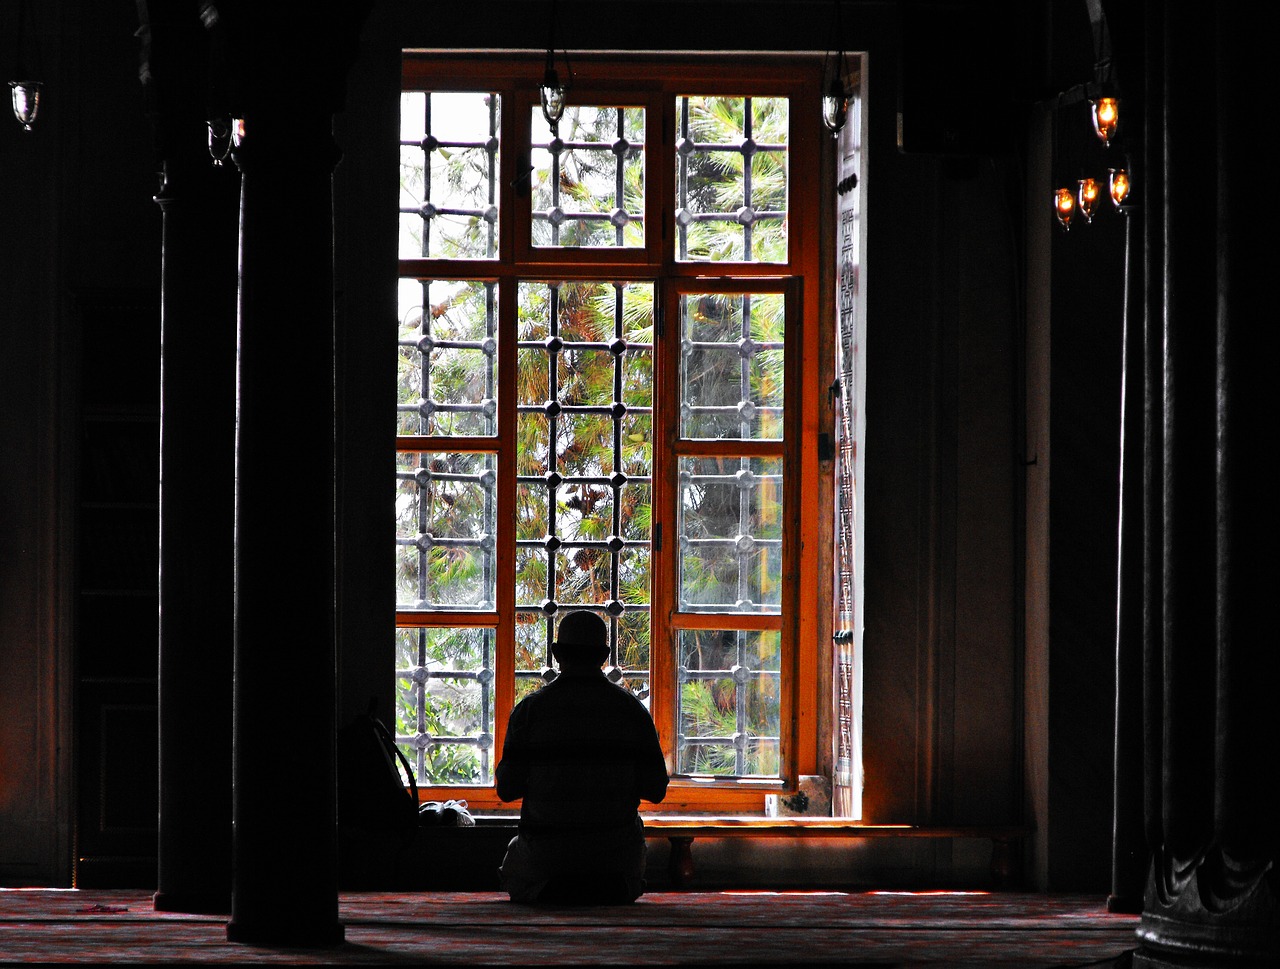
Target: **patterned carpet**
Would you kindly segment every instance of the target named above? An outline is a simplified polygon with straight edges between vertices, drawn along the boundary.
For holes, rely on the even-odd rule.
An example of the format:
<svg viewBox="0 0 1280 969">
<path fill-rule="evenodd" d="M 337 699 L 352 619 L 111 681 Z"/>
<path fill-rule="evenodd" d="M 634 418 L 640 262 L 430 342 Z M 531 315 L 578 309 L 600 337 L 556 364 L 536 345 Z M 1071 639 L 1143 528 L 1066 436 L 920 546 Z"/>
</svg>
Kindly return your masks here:
<svg viewBox="0 0 1280 969">
<path fill-rule="evenodd" d="M 488 965 L 590 964 L 796 965 L 832 964 L 881 969 L 1011 967 L 1126 967 L 1138 917 L 1107 913 L 1099 897 L 1028 894 L 906 894 L 823 892 L 668 892 L 648 894 L 632 906 L 585 909 L 550 909 L 513 906 L 502 894 L 477 892 L 343 894 L 340 907 L 346 944 L 329 950 L 285 950 L 228 944 L 224 918 L 155 912 L 147 892 L 0 889 L 0 963 L 214 963 Z"/>
</svg>

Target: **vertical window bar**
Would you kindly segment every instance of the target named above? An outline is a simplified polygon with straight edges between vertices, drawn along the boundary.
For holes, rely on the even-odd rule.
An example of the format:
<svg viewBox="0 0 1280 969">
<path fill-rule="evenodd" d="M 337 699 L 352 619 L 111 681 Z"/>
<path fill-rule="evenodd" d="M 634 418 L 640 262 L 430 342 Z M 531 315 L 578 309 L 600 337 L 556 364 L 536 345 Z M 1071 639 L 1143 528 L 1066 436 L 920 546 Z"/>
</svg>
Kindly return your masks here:
<svg viewBox="0 0 1280 969">
<path fill-rule="evenodd" d="M 431 380 L 430 352 L 420 351 L 422 357 L 420 369 L 420 399 L 426 405 L 432 400 L 430 392 Z M 422 281 L 421 315 L 423 335 L 429 337 L 433 337 L 430 295 L 430 281 Z M 430 434 L 428 413 L 419 407 L 418 420 L 418 430 L 420 434 Z M 429 222 L 424 219 L 424 238 L 429 229 Z"/>
<path fill-rule="evenodd" d="M 739 630 L 734 633 L 735 645 L 735 664 L 732 670 L 735 682 L 740 687 L 734 690 L 735 704 L 735 734 L 734 738 L 735 758 L 735 771 L 740 777 L 748 772 L 747 757 L 747 748 L 749 732 L 749 725 L 747 713 L 747 699 L 749 691 L 746 687 L 747 681 L 748 660 L 745 648 L 745 636 L 743 631 Z"/>
<path fill-rule="evenodd" d="M 615 209 L 621 212 L 626 212 L 624 188 L 624 168 L 625 150 L 616 150 L 615 155 Z M 624 113 L 622 108 L 615 109 L 616 117 L 616 143 L 621 144 L 625 143 Z M 624 244 L 624 231 L 625 221 L 618 220 L 615 225 L 615 244 L 620 247 Z"/>
<path fill-rule="evenodd" d="M 611 536 L 620 538 L 622 534 L 622 495 L 623 479 L 619 476 L 624 466 L 622 439 L 624 384 L 624 363 L 626 351 L 613 353 L 613 418 L 612 422 L 613 466 L 614 475 L 610 485 L 612 495 Z M 620 574 L 622 549 L 610 549 L 610 602 L 621 602 Z M 623 313 L 623 285 L 614 283 L 614 319 L 613 334 L 616 341 L 622 341 L 625 333 Z M 619 624 L 623 614 L 620 609 L 617 614 L 610 617 L 610 666 L 616 668 L 620 666 L 618 651 L 619 637 Z M 622 162 L 619 154 L 618 171 L 619 206 L 621 206 L 622 178 Z M 622 138 L 622 113 L 620 109 L 618 130 Z M 619 245 L 623 228 L 617 227 Z"/>
<path fill-rule="evenodd" d="M 747 213 L 755 212 L 752 202 L 753 189 L 752 170 L 755 145 L 752 134 L 753 130 L 753 117 L 752 98 L 747 96 L 744 100 L 744 135 L 741 151 L 743 158 L 743 178 L 744 206 Z M 743 261 L 753 261 L 752 245 L 752 236 L 753 218 L 744 218 L 743 223 Z M 744 306 L 744 320 L 747 315 Z"/>
<path fill-rule="evenodd" d="M 688 151 L 682 150 L 677 153 L 679 170 L 677 182 L 679 190 L 678 212 L 687 212 L 688 202 Z M 689 144 L 689 97 L 681 97 L 680 125 L 681 147 L 683 148 Z M 688 257 L 687 224 L 681 220 L 679 224 L 678 241 L 678 258 L 685 261 Z"/>
<path fill-rule="evenodd" d="M 496 207 L 498 200 L 496 192 L 498 179 L 496 168 L 499 139 L 498 122 L 498 97 L 491 91 L 488 98 L 489 130 L 489 140 L 486 146 L 488 182 L 488 192 L 487 197 L 490 207 Z M 487 219 L 487 237 L 486 256 L 493 259 L 497 254 L 497 232 L 496 219 Z M 489 394 L 490 399 L 494 398 L 494 394 Z"/>
<path fill-rule="evenodd" d="M 551 284 L 549 296 L 548 383 L 548 400 L 546 404 L 548 423 L 548 470 L 547 535 L 558 539 L 558 489 L 561 476 L 559 462 L 558 419 L 560 408 L 559 368 L 560 322 L 560 284 Z M 544 609 L 547 616 L 545 668 L 551 669 L 553 657 L 550 649 L 554 640 L 555 619 L 558 608 L 557 595 L 557 558 L 554 549 L 549 549 L 547 557 L 547 585 Z M 558 206 L 559 153 L 553 150 L 554 197 Z"/>
<path fill-rule="evenodd" d="M 434 152 L 429 150 L 424 152 L 424 180 L 423 191 L 424 202 L 423 209 L 424 213 L 431 210 L 432 159 Z M 426 258 L 430 253 L 430 234 L 432 220 L 424 215 L 422 220 L 421 249 L 421 255 Z M 432 132 L 432 93 L 427 93 L 424 98 L 424 130 L 429 138 Z M 424 301 L 424 307 L 430 305 Z"/>
<path fill-rule="evenodd" d="M 551 180 L 552 202 L 550 213 L 553 215 L 560 210 L 561 154 L 563 147 L 563 143 L 557 132 L 553 132 L 552 138 L 548 147 L 551 155 Z M 560 220 L 553 217 L 549 219 L 552 235 L 552 245 L 558 245 L 560 240 L 559 235 Z M 551 324 L 554 330 L 556 318 L 553 311 Z"/>
</svg>

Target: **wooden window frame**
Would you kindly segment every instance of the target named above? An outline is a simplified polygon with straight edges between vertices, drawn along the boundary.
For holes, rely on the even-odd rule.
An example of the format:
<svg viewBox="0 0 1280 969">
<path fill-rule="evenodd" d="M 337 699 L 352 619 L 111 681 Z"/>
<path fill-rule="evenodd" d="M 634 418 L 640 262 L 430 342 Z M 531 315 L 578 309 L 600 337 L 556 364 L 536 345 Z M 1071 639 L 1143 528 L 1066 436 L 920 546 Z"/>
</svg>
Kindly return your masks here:
<svg viewBox="0 0 1280 969">
<path fill-rule="evenodd" d="M 488 437 L 397 436 L 396 451 L 494 453 L 497 458 L 497 521 L 510 524 L 516 517 L 515 394 L 517 354 L 500 348 L 516 346 L 517 283 L 527 279 L 653 281 L 655 305 L 665 314 L 665 351 L 655 343 L 654 405 L 677 406 L 678 340 L 672 339 L 681 291 L 783 291 L 787 302 L 785 444 L 680 440 L 675 420 L 653 438 L 653 520 L 669 522 L 669 539 L 652 559 L 650 672 L 654 715 L 670 770 L 674 765 L 674 651 L 656 647 L 681 628 L 772 628 L 781 631 L 783 655 L 781 777 L 722 780 L 673 776 L 665 802 L 645 811 L 684 813 L 762 814 L 766 795 L 795 789 L 799 776 L 819 772 L 832 738 L 820 735 L 825 697 L 819 695 L 819 634 L 829 590 L 820 585 L 819 538 L 825 518 L 819 504 L 801 496 L 817 494 L 820 360 L 818 332 L 820 232 L 830 232 L 830 220 L 823 219 L 817 182 L 822 151 L 820 64 L 812 59 L 645 55 L 622 58 L 576 54 L 570 104 L 643 105 L 646 109 L 645 248 L 535 248 L 530 244 L 528 195 L 515 185 L 529 165 L 530 118 L 543 68 L 541 55 L 505 52 L 464 54 L 405 50 L 402 65 L 402 91 L 494 91 L 503 97 L 497 259 L 400 258 L 398 277 L 498 283 L 498 434 Z M 674 230 L 674 99 L 682 94 L 789 98 L 787 257 L 786 263 L 676 261 Z M 783 605 L 780 614 L 679 613 L 675 607 L 675 490 L 673 459 L 682 454 L 776 454 L 784 451 Z M 496 663 L 493 764 L 499 760 L 516 679 L 512 663 L 516 607 L 514 583 L 500 578 L 515 575 L 515 541 L 500 537 L 496 551 L 497 584 L 494 610 L 396 611 L 396 627 L 486 627 L 496 629 Z M 423 799 L 465 798 L 473 811 L 511 810 L 516 806 L 498 801 L 492 785 L 421 785 Z"/>
</svg>

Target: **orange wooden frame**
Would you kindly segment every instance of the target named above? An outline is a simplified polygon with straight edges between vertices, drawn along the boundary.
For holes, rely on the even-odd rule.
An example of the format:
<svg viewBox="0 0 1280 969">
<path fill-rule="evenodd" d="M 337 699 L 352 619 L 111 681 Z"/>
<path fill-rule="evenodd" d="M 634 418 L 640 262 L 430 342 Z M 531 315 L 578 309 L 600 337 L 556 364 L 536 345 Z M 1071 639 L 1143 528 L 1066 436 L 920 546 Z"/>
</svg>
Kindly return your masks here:
<svg viewBox="0 0 1280 969">
<path fill-rule="evenodd" d="M 404 53 L 402 89 L 437 91 L 495 91 L 503 97 L 498 259 L 400 259 L 399 276 L 426 279 L 494 281 L 498 283 L 498 434 L 482 438 L 399 436 L 397 451 L 496 453 L 499 530 L 515 521 L 515 394 L 516 354 L 500 350 L 516 344 L 516 292 L 520 280 L 631 280 L 655 282 L 655 311 L 665 313 L 665 349 L 655 346 L 655 412 L 677 410 L 678 295 L 695 292 L 784 292 L 787 317 L 784 441 L 689 441 L 677 437 L 675 420 L 654 428 L 652 515 L 672 539 L 652 556 L 651 629 L 652 710 L 670 765 L 675 743 L 673 648 L 662 648 L 682 628 L 778 629 L 783 637 L 782 778 L 722 781 L 674 776 L 661 812 L 761 813 L 765 794 L 793 788 L 799 775 L 815 773 L 830 739 L 818 736 L 821 698 L 817 692 L 819 606 L 830 594 L 819 586 L 818 537 L 828 520 L 817 502 L 801 497 L 818 493 L 817 433 L 819 424 L 818 265 L 822 220 L 818 187 L 821 123 L 820 65 L 809 59 L 780 59 L 575 56 L 570 103 L 644 106 L 646 110 L 645 243 L 643 249 L 533 248 L 527 194 L 520 197 L 516 173 L 529 162 L 527 146 L 542 68 L 541 56 L 506 53 L 452 55 Z M 675 100 L 680 94 L 789 97 L 788 260 L 784 263 L 677 262 L 673 224 Z M 784 463 L 783 603 L 780 613 L 739 615 L 680 612 L 675 608 L 675 469 L 679 455 L 782 456 Z M 405 611 L 396 613 L 397 627 L 487 627 L 496 629 L 498 662 L 495 672 L 495 759 L 501 752 L 507 714 L 514 700 L 515 582 L 498 580 L 494 611 Z M 423 799 L 465 798 L 475 810 L 505 809 L 490 786 L 423 787 Z M 515 544 L 498 534 L 497 575 L 515 576 Z"/>
</svg>

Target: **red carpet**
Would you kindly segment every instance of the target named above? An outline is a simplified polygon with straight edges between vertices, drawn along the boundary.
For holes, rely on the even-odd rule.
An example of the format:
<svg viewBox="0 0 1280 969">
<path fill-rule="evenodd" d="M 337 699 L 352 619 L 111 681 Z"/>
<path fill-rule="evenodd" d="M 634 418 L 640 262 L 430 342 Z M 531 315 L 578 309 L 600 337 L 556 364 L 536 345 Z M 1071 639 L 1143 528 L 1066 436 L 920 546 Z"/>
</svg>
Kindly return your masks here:
<svg viewBox="0 0 1280 969">
<path fill-rule="evenodd" d="M 130 891 L 0 890 L 0 963 L 220 963 L 481 965 L 590 964 L 800 965 L 831 964 L 867 967 L 1011 967 L 1126 966 L 1138 917 L 1108 914 L 1100 897 L 1023 894 L 945 894 L 669 892 L 646 895 L 633 906 L 553 910 L 515 906 L 496 893 L 344 894 L 340 903 L 347 943 L 331 950 L 281 950 L 229 944 L 225 938 L 225 918 L 154 912 L 148 893 Z"/>
</svg>

